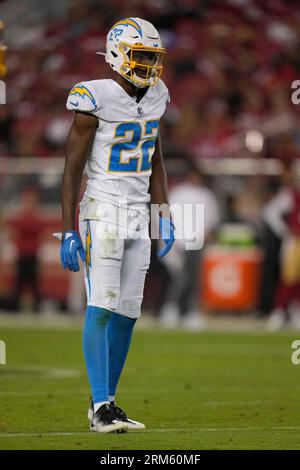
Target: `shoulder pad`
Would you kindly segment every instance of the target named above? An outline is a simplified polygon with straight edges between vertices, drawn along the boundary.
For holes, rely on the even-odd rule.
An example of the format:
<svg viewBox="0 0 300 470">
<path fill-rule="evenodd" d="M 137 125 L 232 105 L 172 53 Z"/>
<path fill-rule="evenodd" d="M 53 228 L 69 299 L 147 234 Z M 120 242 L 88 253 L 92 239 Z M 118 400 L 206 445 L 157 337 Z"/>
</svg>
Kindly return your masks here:
<svg viewBox="0 0 300 470">
<path fill-rule="evenodd" d="M 70 92 L 67 101 L 66 106 L 68 110 L 76 111 L 80 111 L 92 113 L 98 109 L 98 105 L 96 101 L 95 94 L 93 88 L 89 82 L 83 82 L 75 85 Z"/>
<path fill-rule="evenodd" d="M 168 89 L 164 82 L 160 79 L 158 83 L 159 86 L 162 94 L 165 100 L 165 101 L 167 105 L 170 101 L 170 94 Z"/>
</svg>

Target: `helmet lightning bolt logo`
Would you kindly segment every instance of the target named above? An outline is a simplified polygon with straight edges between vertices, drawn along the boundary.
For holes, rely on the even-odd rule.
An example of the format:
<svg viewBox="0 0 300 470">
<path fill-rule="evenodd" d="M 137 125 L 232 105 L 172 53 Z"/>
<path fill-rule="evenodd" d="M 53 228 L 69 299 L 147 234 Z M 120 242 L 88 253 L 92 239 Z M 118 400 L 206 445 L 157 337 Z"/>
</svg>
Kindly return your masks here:
<svg viewBox="0 0 300 470">
<path fill-rule="evenodd" d="M 111 29 L 112 31 L 116 26 L 120 26 L 122 25 L 128 27 L 128 26 L 132 26 L 138 33 L 141 38 L 143 36 L 142 29 L 138 23 L 134 20 L 132 18 L 128 18 L 115 23 Z"/>
</svg>

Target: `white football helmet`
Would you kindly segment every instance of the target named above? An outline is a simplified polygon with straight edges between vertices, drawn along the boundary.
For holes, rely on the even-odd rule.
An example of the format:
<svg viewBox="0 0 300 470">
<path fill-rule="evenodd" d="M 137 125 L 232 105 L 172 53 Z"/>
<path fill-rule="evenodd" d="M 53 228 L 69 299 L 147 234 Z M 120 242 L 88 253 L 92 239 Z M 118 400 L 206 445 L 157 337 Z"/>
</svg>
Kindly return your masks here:
<svg viewBox="0 0 300 470">
<path fill-rule="evenodd" d="M 166 50 L 163 46 L 158 32 L 150 22 L 139 18 L 128 18 L 119 21 L 113 25 L 108 33 L 107 38 L 105 60 L 114 70 L 136 86 L 141 88 L 143 87 L 156 85 L 161 75 L 163 69 L 162 60 Z"/>
</svg>

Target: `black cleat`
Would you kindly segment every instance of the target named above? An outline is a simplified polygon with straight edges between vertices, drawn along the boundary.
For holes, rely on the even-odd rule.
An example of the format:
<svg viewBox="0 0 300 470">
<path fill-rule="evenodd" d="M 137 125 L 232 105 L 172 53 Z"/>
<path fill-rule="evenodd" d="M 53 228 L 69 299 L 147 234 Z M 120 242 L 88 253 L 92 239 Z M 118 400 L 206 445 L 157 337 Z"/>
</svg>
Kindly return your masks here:
<svg viewBox="0 0 300 470">
<path fill-rule="evenodd" d="M 93 412 L 93 408 L 90 408 L 88 414 L 88 418 L 90 422 L 90 430 L 96 432 L 102 433 L 119 432 L 126 432 L 127 428 L 127 425 L 116 417 L 116 414 L 113 407 L 108 404 L 104 404 L 98 409 L 96 413 Z"/>
<path fill-rule="evenodd" d="M 145 429 L 145 425 L 144 424 L 134 420 L 130 419 L 122 409 L 116 405 L 116 402 L 112 401 L 110 404 L 112 408 L 117 419 L 121 422 L 122 422 L 126 424 L 128 430 L 132 430 L 137 429 L 135 430 Z"/>
</svg>

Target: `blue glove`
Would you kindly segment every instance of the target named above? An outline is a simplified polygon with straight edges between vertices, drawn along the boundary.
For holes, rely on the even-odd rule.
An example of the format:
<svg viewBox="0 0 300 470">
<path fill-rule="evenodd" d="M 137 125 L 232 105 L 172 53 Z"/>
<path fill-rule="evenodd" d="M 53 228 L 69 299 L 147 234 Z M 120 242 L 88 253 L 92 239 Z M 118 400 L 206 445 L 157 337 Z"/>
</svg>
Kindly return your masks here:
<svg viewBox="0 0 300 470">
<path fill-rule="evenodd" d="M 82 244 L 81 240 L 77 232 L 73 230 L 67 230 L 62 236 L 62 241 L 60 255 L 61 262 L 64 268 L 69 270 L 75 272 L 79 271 L 78 254 L 78 250 L 82 261 L 85 261 L 85 251 Z"/>
<path fill-rule="evenodd" d="M 175 240 L 175 234 L 174 236 L 175 228 L 173 222 L 169 219 L 162 217 L 160 217 L 160 219 L 159 224 L 161 237 L 165 244 L 165 246 L 159 250 L 158 254 L 157 254 L 159 258 L 161 258 L 165 256 L 170 250 Z"/>
</svg>

